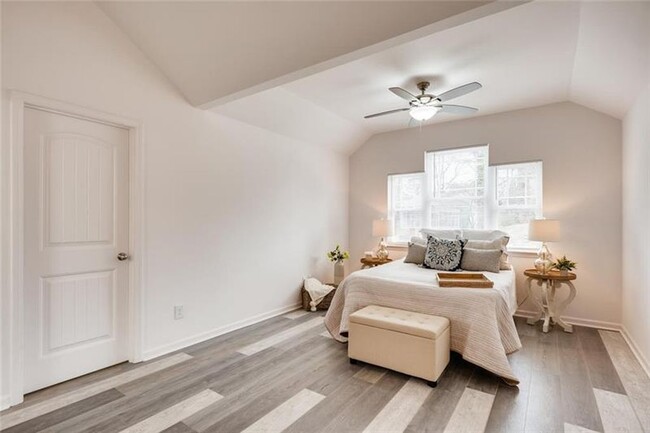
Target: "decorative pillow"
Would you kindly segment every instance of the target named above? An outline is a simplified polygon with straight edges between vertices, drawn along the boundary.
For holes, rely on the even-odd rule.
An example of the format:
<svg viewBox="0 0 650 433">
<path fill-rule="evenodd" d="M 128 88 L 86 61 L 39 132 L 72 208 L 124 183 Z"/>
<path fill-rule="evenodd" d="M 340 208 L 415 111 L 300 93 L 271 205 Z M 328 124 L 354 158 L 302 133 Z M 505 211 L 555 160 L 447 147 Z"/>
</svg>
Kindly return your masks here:
<svg viewBox="0 0 650 433">
<path fill-rule="evenodd" d="M 461 239 L 452 240 L 450 239 L 441 239 L 434 236 L 428 236 L 427 245 L 424 262 L 424 266 L 437 270 L 454 271 L 460 268 L 461 261 L 463 253 L 463 248 L 466 241 Z"/>
<path fill-rule="evenodd" d="M 403 263 L 413 263 L 419 265 L 423 265 L 426 251 L 427 247 L 424 245 L 418 243 L 408 242 L 408 251 Z"/>
<path fill-rule="evenodd" d="M 461 230 L 443 230 L 423 228 L 420 231 L 424 238 L 427 238 L 428 236 L 432 236 L 443 239 L 451 239 L 453 240 L 461 238 Z"/>
<path fill-rule="evenodd" d="M 500 269 L 501 249 L 482 249 L 468 248 L 464 248 L 461 263 L 461 269 L 468 271 L 484 271 L 498 273 Z"/>
<path fill-rule="evenodd" d="M 509 240 L 509 236 L 501 236 L 491 240 L 480 240 L 472 239 L 467 241 L 466 248 L 483 249 L 500 249 L 502 252 L 500 262 L 500 270 L 507 270 L 511 269 L 508 259 L 507 246 Z M 492 233 L 497 233 L 495 232 L 504 233 L 499 231 L 492 231 Z"/>
</svg>

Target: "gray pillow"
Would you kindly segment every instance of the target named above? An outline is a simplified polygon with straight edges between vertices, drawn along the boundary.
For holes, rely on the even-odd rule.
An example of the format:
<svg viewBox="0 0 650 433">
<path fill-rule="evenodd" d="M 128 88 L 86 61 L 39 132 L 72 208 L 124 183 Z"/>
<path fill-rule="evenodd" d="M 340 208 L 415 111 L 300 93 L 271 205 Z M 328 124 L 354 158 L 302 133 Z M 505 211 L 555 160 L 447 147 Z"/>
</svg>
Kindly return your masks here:
<svg viewBox="0 0 650 433">
<path fill-rule="evenodd" d="M 468 271 L 484 271 L 498 273 L 500 268 L 500 261 L 502 252 L 501 249 L 492 249 L 490 250 L 486 249 L 464 248 L 461 263 L 461 269 Z"/>
<path fill-rule="evenodd" d="M 502 252 L 500 262 L 500 270 L 509 270 L 510 266 L 508 262 L 508 255 L 506 250 L 506 246 L 509 240 L 509 237 L 505 236 L 491 240 L 468 240 L 464 248 L 470 248 L 474 249 L 487 250 L 500 249 Z"/>
<path fill-rule="evenodd" d="M 403 263 L 413 263 L 419 265 L 423 265 L 426 251 L 426 245 L 418 244 L 420 243 L 408 242 L 408 251 Z"/>
<path fill-rule="evenodd" d="M 461 261 L 463 253 L 463 248 L 466 241 L 461 239 L 452 240 L 450 239 L 440 239 L 433 236 L 428 236 L 427 246 L 423 266 L 437 270 L 454 271 L 460 268 Z"/>
</svg>

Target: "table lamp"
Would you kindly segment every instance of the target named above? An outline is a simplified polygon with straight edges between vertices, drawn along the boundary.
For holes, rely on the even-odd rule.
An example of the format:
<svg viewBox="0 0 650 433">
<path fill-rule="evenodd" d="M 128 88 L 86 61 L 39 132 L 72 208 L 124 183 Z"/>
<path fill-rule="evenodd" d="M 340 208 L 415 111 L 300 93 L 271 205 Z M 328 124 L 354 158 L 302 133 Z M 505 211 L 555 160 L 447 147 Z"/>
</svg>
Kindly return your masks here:
<svg viewBox="0 0 650 433">
<path fill-rule="evenodd" d="M 536 219 L 529 222 L 529 232 L 528 239 L 534 241 L 541 241 L 542 245 L 538 252 L 538 257 L 534 263 L 536 268 L 540 273 L 545 274 L 553 268 L 553 258 L 546 244 L 548 242 L 555 242 L 559 241 L 560 235 L 560 225 L 558 220 L 548 219 Z"/>
<path fill-rule="evenodd" d="M 387 250 L 385 241 L 385 237 L 392 236 L 393 230 L 392 223 L 390 220 L 382 219 L 373 221 L 372 233 L 374 237 L 381 237 L 376 253 L 377 258 L 382 259 L 387 259 L 389 255 L 389 251 Z"/>
</svg>

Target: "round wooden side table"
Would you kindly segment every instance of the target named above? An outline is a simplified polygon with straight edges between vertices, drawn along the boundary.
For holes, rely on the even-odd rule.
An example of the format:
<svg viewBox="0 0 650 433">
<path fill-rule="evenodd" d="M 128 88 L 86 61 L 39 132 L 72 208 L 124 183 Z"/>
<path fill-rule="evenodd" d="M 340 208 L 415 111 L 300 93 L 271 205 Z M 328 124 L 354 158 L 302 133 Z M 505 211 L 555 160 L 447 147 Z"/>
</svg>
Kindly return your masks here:
<svg viewBox="0 0 650 433">
<path fill-rule="evenodd" d="M 393 261 L 389 258 L 383 259 L 382 259 L 375 257 L 367 258 L 369 257 L 364 257 L 359 260 L 362 264 L 362 269 L 373 267 L 385 264 Z"/>
<path fill-rule="evenodd" d="M 564 331 L 569 333 L 573 332 L 572 325 L 566 323 L 560 318 L 568 305 L 572 302 L 576 295 L 576 289 L 571 281 L 576 279 L 576 273 L 561 274 L 559 271 L 550 271 L 545 274 L 541 273 L 535 269 L 526 269 L 523 274 L 527 277 L 528 292 L 530 296 L 541 311 L 534 317 L 528 319 L 527 322 L 530 326 L 536 324 L 539 320 L 543 319 L 543 332 L 547 333 L 549 329 L 549 324 L 558 324 L 562 327 Z M 564 284 L 568 286 L 569 292 L 568 296 L 561 302 L 557 302 L 556 295 L 556 291 Z M 532 284 L 534 280 L 541 289 L 540 297 L 534 295 Z"/>
</svg>

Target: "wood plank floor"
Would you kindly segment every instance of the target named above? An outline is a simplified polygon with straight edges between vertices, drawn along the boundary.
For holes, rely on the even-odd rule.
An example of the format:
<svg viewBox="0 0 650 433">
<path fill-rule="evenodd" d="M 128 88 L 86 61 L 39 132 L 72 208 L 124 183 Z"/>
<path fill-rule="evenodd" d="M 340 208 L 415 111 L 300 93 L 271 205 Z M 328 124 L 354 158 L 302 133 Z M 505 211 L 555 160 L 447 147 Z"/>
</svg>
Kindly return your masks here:
<svg viewBox="0 0 650 433">
<path fill-rule="evenodd" d="M 142 364 L 122 364 L 28 395 L 23 404 L 0 413 L 0 427 L 3 432 L 175 432 L 179 433 L 230 432 L 478 432 L 650 432 L 650 381 L 619 333 L 575 326 L 573 335 L 554 328 L 547 334 L 517 318 L 516 323 L 524 348 L 508 358 L 521 381 L 520 387 L 510 387 L 491 374 L 466 362 L 456 354 L 434 390 L 422 381 L 369 365 L 349 365 L 346 346 L 335 341 L 324 330 L 321 314 L 296 311 L 216 338 Z"/>
</svg>

